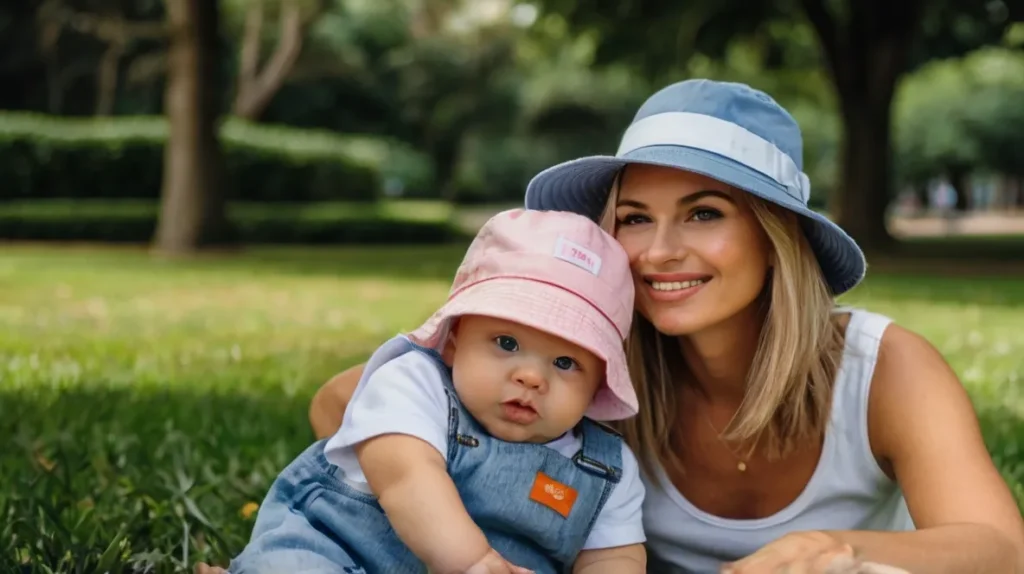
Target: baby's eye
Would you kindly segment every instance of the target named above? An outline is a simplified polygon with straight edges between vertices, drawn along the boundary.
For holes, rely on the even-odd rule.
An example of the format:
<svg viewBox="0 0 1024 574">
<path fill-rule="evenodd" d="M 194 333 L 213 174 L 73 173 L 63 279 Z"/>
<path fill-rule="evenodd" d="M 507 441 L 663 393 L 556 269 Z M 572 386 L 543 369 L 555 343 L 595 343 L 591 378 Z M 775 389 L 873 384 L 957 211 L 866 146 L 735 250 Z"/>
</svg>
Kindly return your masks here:
<svg viewBox="0 0 1024 574">
<path fill-rule="evenodd" d="M 577 362 L 573 359 L 569 357 L 563 356 L 555 359 L 553 364 L 558 368 L 564 370 L 569 370 L 577 367 Z"/>
<path fill-rule="evenodd" d="M 501 349 L 509 352 L 513 352 L 518 350 L 518 343 L 514 337 L 503 335 L 495 338 L 495 342 Z"/>
</svg>

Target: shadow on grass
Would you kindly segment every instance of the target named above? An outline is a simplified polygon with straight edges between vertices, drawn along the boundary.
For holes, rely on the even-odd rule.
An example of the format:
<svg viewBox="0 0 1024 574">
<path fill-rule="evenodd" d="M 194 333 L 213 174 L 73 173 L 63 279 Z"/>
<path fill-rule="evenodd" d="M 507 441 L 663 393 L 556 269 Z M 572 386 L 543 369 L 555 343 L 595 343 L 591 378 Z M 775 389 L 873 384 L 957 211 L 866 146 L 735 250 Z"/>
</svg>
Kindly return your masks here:
<svg viewBox="0 0 1024 574">
<path fill-rule="evenodd" d="M 1009 261 L 1024 262 L 1024 235 L 958 235 L 954 236 L 918 237 L 899 241 L 893 254 L 899 256 L 922 259 L 940 259 L 949 258 L 965 260 Z"/>
<path fill-rule="evenodd" d="M 944 277 L 1024 277 L 1024 235 L 1005 236 L 974 236 L 922 237 L 899 241 L 885 249 L 868 250 L 867 257 L 869 264 L 878 270 L 933 275 Z"/>
<path fill-rule="evenodd" d="M 70 390 L 0 394 L 0 434 L 6 438 L 0 457 L 0 473 L 6 485 L 0 496 L 0 571 L 119 572 L 188 572 L 198 559 L 223 564 L 244 546 L 254 517 L 245 512 L 246 504 L 260 501 L 276 474 L 314 439 L 308 424 L 307 409 L 313 389 L 295 396 L 283 396 L 280 390 L 263 393 L 187 392 L 180 390 L 147 391 L 127 390 Z"/>
<path fill-rule="evenodd" d="M 983 305 L 1024 306 L 1024 275 L 1013 277 L 978 277 L 950 276 L 934 273 L 917 273 L 910 270 L 901 272 L 872 270 L 869 265 L 868 275 L 864 282 L 841 299 L 857 302 L 883 299 L 892 301 L 949 303 L 964 305 Z"/>
</svg>

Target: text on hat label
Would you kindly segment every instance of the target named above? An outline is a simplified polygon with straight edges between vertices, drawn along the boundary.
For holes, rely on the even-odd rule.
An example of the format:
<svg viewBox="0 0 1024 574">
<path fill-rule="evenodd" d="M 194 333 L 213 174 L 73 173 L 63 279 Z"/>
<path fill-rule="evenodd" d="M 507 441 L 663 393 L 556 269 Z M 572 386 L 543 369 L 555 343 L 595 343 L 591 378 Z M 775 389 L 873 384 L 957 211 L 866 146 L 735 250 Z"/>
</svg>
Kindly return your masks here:
<svg viewBox="0 0 1024 574">
<path fill-rule="evenodd" d="M 595 275 L 599 274 L 602 262 L 601 258 L 594 252 L 560 235 L 555 245 L 554 255 L 555 257 L 566 261 L 586 270 Z"/>
</svg>

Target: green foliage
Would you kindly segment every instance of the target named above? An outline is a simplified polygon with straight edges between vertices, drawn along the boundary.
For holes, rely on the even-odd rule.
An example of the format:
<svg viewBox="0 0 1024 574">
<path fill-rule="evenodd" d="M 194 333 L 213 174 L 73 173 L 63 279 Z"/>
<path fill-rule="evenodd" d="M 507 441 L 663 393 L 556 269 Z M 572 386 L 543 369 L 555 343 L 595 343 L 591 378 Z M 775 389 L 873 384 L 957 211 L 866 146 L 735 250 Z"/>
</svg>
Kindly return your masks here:
<svg viewBox="0 0 1024 574">
<path fill-rule="evenodd" d="M 160 195 L 167 127 L 163 117 L 125 117 L 98 119 L 82 119 L 18 113 L 0 113 L 0 178 L 6 183 L 0 190 L 0 199 L 77 198 L 156 198 Z M 232 119 L 224 124 L 221 133 L 227 164 L 226 190 L 227 198 L 258 202 L 347 201 L 373 201 L 379 196 L 382 178 L 399 177 L 415 185 L 426 185 L 432 176 L 428 160 L 405 146 L 382 139 L 363 136 L 343 136 L 321 131 L 251 124 Z"/>
<path fill-rule="evenodd" d="M 659 86 L 687 77 L 709 76 L 701 70 L 724 67 L 747 82 L 765 90 L 796 113 L 797 100 L 817 100 L 818 109 L 804 108 L 800 116 L 826 118 L 835 111 L 831 91 L 847 106 L 846 122 L 867 122 L 869 92 L 886 93 L 888 81 L 934 58 L 957 56 L 983 46 L 1019 41 L 1014 23 L 1024 20 L 1024 4 L 1018 0 L 973 1 L 967 0 L 932 0 L 895 6 L 883 0 L 807 0 L 800 2 L 739 1 L 735 0 L 664 3 L 618 2 L 610 0 L 540 0 L 546 14 L 564 18 L 570 29 L 597 37 L 596 62 L 629 64 Z M 843 135 L 836 122 L 828 121 L 822 126 L 801 121 L 809 136 L 808 170 L 815 190 L 811 199 L 820 202 L 836 188 L 836 139 Z M 920 179 L 925 164 L 941 161 L 949 166 L 975 160 L 977 155 L 970 146 L 937 154 L 931 140 L 903 144 L 914 156 L 904 168 L 903 179 Z M 847 189 L 846 193 L 871 194 L 873 205 L 885 204 L 885 190 L 874 184 L 865 189 Z M 873 142 L 864 149 L 851 149 L 851 154 L 866 155 L 888 143 L 877 133 Z M 951 134 L 960 131 L 955 117 L 946 128 Z M 843 217 L 880 217 L 880 213 L 848 215 Z M 736 58 L 736 52 L 754 52 L 754 57 Z M 905 58 L 899 45 L 909 46 Z M 941 159 L 918 160 L 939 155 Z M 888 107 L 889 101 L 876 101 Z"/>
<path fill-rule="evenodd" d="M 6 247 L 0 253 L 0 388 L 0 428 L 6 447 L 0 450 L 0 517 L 0 571 L 45 572 L 103 572 L 154 572 L 188 572 L 197 560 L 223 564 L 244 545 L 253 523 L 252 503 L 258 503 L 278 472 L 313 439 L 307 423 L 308 402 L 319 385 L 333 374 L 357 362 L 394 333 L 416 327 L 443 301 L 465 246 L 307 250 L 259 248 L 240 256 L 211 255 L 198 260 L 168 261 L 149 257 L 144 249 Z M 870 307 L 925 335 L 944 353 L 974 399 L 988 448 L 1019 501 L 1024 501 L 1024 429 L 1020 418 L 1024 344 L 1024 284 L 1020 279 L 980 280 L 874 274 L 843 302 Z"/>
<path fill-rule="evenodd" d="M 716 59 L 723 58 L 735 41 L 755 40 L 777 55 L 783 55 L 802 39 L 774 33 L 772 27 L 781 21 L 796 25 L 806 21 L 805 5 L 817 5 L 842 28 L 849 28 L 854 36 L 867 38 L 892 23 L 886 19 L 893 7 L 883 0 L 813 0 L 802 2 L 776 2 L 765 0 L 710 0 L 671 3 L 636 2 L 624 3 L 613 0 L 539 0 L 545 12 L 563 16 L 573 30 L 592 32 L 598 38 L 597 53 L 599 62 L 628 62 L 651 77 L 670 76 L 685 68 L 689 59 L 696 54 Z M 982 2 L 971 0 L 923 0 L 915 29 L 905 30 L 914 40 L 909 66 L 913 68 L 932 59 L 958 56 L 980 47 L 1001 43 L 1015 23 L 1024 21 L 1024 4 L 1017 0 Z M 808 58 L 810 53 L 803 51 L 797 57 Z"/>
<path fill-rule="evenodd" d="M 769 1 L 720 1 L 647 3 L 639 2 L 625 4 L 614 0 L 545 0 L 540 3 L 547 12 L 563 16 L 573 30 L 592 32 L 598 40 L 596 58 L 599 63 L 616 62 L 627 63 L 649 78 L 657 78 L 683 70 L 693 54 L 704 54 L 716 58 L 722 55 L 728 44 L 733 38 L 752 33 L 761 22 L 772 16 L 777 9 Z"/>
<path fill-rule="evenodd" d="M 897 165 L 901 180 L 920 185 L 933 177 L 951 172 L 963 172 L 978 161 L 980 151 L 975 140 L 968 136 L 965 118 L 972 90 L 959 67 L 957 61 L 929 64 L 907 80 L 894 105 L 896 147 L 900 160 Z"/>
<path fill-rule="evenodd" d="M 972 98 L 971 106 L 967 110 L 965 121 L 968 130 L 976 140 L 976 144 L 985 151 L 978 163 L 981 167 L 1020 177 L 1024 175 L 1024 86 L 1017 86 L 1009 88 L 999 88 L 988 86 L 979 89 Z"/>
<path fill-rule="evenodd" d="M 919 23 L 917 41 L 911 54 L 911 66 L 913 70 L 932 60 L 959 57 L 979 48 L 987 46 L 1010 45 L 1007 41 L 1012 39 L 1011 35 L 1015 27 L 1024 21 L 1024 3 L 1019 0 L 995 0 L 984 2 L 972 0 L 928 0 L 925 4 Z"/>
<path fill-rule="evenodd" d="M 451 219 L 451 210 L 442 203 L 409 201 L 393 203 L 383 202 L 377 203 L 258 203 L 236 202 L 228 205 L 228 217 L 236 233 L 235 239 L 244 244 L 361 244 L 444 243 L 462 236 Z M 157 224 L 158 204 L 150 200 L 58 200 L 47 200 L 0 202 L 0 239 L 15 240 L 80 241 L 146 243 L 152 238 Z"/>
<path fill-rule="evenodd" d="M 1024 168 L 1024 75 L 1024 57 L 1018 52 L 997 48 L 976 51 L 964 58 L 932 62 L 908 77 L 901 86 L 894 103 L 895 133 L 899 178 L 909 183 L 920 184 L 933 177 L 982 169 L 1011 174 L 1020 174 Z"/>
<path fill-rule="evenodd" d="M 531 177 L 546 167 L 558 161 L 558 156 L 553 152 L 550 140 L 519 135 L 497 136 L 476 135 L 468 138 L 463 147 L 461 165 L 456 177 L 454 201 L 464 204 L 522 203 L 526 187 Z"/>
<path fill-rule="evenodd" d="M 626 65 L 611 65 L 595 68 L 596 33 L 569 37 L 564 18 L 549 13 L 538 24 L 531 41 L 523 51 L 540 60 L 542 52 L 552 54 L 533 65 L 525 88 L 528 128 L 531 135 L 537 135 L 539 142 L 529 149 L 554 161 L 587 153 L 613 153 L 619 138 L 640 105 L 658 86 L 642 81 Z M 766 39 L 750 38 L 732 41 L 717 59 L 698 54 L 689 57 L 672 80 L 695 77 L 747 83 L 772 95 L 793 114 L 800 125 L 804 136 L 804 165 L 812 183 L 811 203 L 815 208 L 823 208 L 836 184 L 838 145 L 841 131 L 829 80 L 816 55 L 813 32 L 807 24 L 777 18 L 763 26 Z M 558 48 L 544 46 L 544 42 L 561 41 L 564 45 Z"/>
<path fill-rule="evenodd" d="M 426 0 L 422 2 L 403 2 L 399 0 L 334 0 L 312 29 L 289 86 L 277 95 L 267 111 L 267 119 L 296 125 L 325 126 L 338 130 L 384 134 L 408 143 L 429 156 L 434 177 L 427 186 L 411 181 L 404 185 L 407 194 L 417 197 L 450 197 L 457 167 L 462 164 L 461 149 L 467 139 L 483 133 L 506 133 L 514 131 L 518 117 L 520 70 L 513 62 L 517 44 L 524 31 L 509 18 L 498 16 L 492 19 L 469 0 Z"/>
</svg>

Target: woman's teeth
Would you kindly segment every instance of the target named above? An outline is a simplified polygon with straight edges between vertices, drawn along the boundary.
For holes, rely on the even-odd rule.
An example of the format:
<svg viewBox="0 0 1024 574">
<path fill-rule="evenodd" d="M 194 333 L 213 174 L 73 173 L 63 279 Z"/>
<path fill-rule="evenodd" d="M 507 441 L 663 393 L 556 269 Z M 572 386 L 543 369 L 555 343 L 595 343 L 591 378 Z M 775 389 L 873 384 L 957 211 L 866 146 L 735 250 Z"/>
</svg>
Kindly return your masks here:
<svg viewBox="0 0 1024 574">
<path fill-rule="evenodd" d="M 662 291 L 668 291 L 679 290 L 697 286 L 707 282 L 707 279 L 698 279 L 700 280 L 695 280 L 679 282 L 661 282 L 653 281 L 650 283 L 655 290 Z"/>
</svg>

